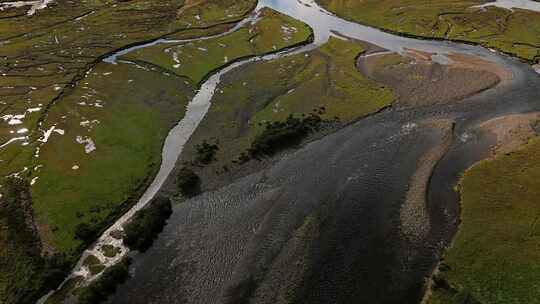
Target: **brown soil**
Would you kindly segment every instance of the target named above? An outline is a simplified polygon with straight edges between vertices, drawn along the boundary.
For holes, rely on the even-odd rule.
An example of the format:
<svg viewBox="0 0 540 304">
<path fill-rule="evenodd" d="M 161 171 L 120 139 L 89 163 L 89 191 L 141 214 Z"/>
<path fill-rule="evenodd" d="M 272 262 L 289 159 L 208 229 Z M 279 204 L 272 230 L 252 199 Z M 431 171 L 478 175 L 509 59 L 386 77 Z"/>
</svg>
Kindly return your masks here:
<svg viewBox="0 0 540 304">
<path fill-rule="evenodd" d="M 405 56 L 408 57 L 412 58 L 418 61 L 423 61 L 430 62 L 433 54 L 431 53 L 418 50 L 415 49 L 405 48 L 404 53 Z"/>
<path fill-rule="evenodd" d="M 357 66 L 362 73 L 375 80 L 390 86 L 399 97 L 395 103 L 399 107 L 421 106 L 439 104 L 444 104 L 458 101 L 497 85 L 504 77 L 508 77 L 502 69 L 497 69 L 496 65 L 483 64 L 479 66 L 475 66 L 479 59 L 474 59 L 467 56 L 452 56 L 453 64 L 447 65 L 431 62 L 431 54 L 407 49 L 405 56 L 393 53 L 379 53 L 379 55 L 363 56 L 359 57 Z"/>
<path fill-rule="evenodd" d="M 511 71 L 500 66 L 492 62 L 490 62 L 474 56 L 459 54 L 452 54 L 447 56 L 453 61 L 452 66 L 463 68 L 493 73 L 499 77 L 502 83 L 506 83 L 511 80 L 513 76 Z"/>
<path fill-rule="evenodd" d="M 493 155 L 501 153 L 510 153 L 522 145 L 528 142 L 529 139 L 538 135 L 538 127 L 540 123 L 540 112 L 524 114 L 515 114 L 496 118 L 482 123 L 479 127 L 484 131 L 492 133 L 496 138 L 497 142 L 495 146 L 492 150 Z"/>
</svg>

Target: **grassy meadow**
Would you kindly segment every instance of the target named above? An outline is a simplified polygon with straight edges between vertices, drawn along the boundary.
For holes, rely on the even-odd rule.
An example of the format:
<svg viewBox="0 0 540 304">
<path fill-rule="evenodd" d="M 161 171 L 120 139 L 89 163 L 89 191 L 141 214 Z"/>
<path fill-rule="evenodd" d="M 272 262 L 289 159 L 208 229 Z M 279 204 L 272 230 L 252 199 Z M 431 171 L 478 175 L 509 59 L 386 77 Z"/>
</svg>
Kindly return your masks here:
<svg viewBox="0 0 540 304">
<path fill-rule="evenodd" d="M 534 139 L 516 152 L 500 155 L 492 160 L 482 161 L 467 171 L 463 178 L 461 187 L 462 199 L 462 221 L 453 243 L 441 262 L 439 274 L 435 276 L 435 283 L 429 303 L 434 304 L 463 303 L 536 303 L 540 297 L 540 227 L 538 222 L 540 212 L 540 139 Z"/>
</svg>

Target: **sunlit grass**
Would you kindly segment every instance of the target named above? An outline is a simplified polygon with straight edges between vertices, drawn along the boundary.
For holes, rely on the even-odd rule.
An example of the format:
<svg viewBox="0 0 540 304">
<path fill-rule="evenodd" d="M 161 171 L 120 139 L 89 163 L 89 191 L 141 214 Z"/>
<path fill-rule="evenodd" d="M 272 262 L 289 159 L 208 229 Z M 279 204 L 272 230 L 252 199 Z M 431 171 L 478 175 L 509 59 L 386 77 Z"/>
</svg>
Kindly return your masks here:
<svg viewBox="0 0 540 304">
<path fill-rule="evenodd" d="M 431 303 L 457 303 L 467 297 L 482 303 L 536 303 L 540 296 L 540 226 L 538 222 L 540 213 L 540 140 L 535 139 L 518 151 L 500 156 L 493 160 L 483 161 L 466 172 L 462 182 L 462 221 L 453 244 L 444 257 L 438 279 L 448 284 L 450 288 L 441 287 L 435 288 Z"/>
</svg>

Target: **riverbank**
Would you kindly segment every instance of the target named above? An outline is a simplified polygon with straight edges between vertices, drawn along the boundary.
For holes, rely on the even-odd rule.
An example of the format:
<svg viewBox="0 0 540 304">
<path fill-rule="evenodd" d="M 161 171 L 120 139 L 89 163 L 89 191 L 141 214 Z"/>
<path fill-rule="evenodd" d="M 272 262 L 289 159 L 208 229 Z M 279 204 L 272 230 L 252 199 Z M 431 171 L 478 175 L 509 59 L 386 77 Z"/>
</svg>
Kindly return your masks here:
<svg viewBox="0 0 540 304">
<path fill-rule="evenodd" d="M 443 257 L 433 278 L 433 283 L 425 302 L 430 303 L 456 303 L 465 300 L 483 303 L 533 302 L 538 298 L 537 289 L 533 287 L 540 281 L 534 269 L 537 259 L 536 219 L 539 209 L 536 200 L 537 194 L 538 151 L 539 143 L 536 137 L 539 118 L 538 113 L 504 116 L 479 125 L 483 131 L 493 134 L 496 139 L 491 158 L 479 162 L 465 172 L 459 186 L 461 194 L 461 223 L 452 243 Z"/>
<path fill-rule="evenodd" d="M 399 1 L 390 0 L 380 1 L 367 1 L 361 2 L 347 1 L 322 0 L 317 2 L 327 10 L 347 19 L 381 29 L 390 33 L 417 39 L 434 39 L 481 45 L 487 48 L 493 48 L 511 56 L 517 57 L 532 64 L 538 61 L 540 40 L 536 26 L 531 26 L 531 22 L 535 22 L 540 19 L 540 12 L 524 9 L 507 10 L 496 6 L 474 7 L 485 3 L 487 1 L 443 1 L 433 6 L 426 6 L 419 1 L 406 6 L 400 5 Z M 514 8 L 520 8 L 521 3 L 516 2 Z M 497 19 L 501 22 L 492 22 Z"/>
</svg>

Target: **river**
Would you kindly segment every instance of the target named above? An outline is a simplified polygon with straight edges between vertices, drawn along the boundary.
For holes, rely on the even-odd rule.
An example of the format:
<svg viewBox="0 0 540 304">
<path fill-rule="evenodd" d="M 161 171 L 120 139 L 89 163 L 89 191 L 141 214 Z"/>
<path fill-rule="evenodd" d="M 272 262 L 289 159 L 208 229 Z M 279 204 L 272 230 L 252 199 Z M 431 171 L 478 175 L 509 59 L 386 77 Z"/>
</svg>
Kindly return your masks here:
<svg viewBox="0 0 540 304">
<path fill-rule="evenodd" d="M 461 171 L 473 162 L 484 157 L 490 142 L 484 138 L 472 143 L 455 142 L 446 158 L 451 160 L 453 155 L 468 155 L 458 165 L 444 171 L 444 160 L 434 176 L 439 201 L 432 211 L 432 217 L 439 220 L 423 244 L 404 244 L 396 230 L 395 214 L 401 204 L 408 182 L 422 153 L 437 142 L 435 132 L 422 126 L 420 121 L 436 118 L 453 119 L 458 122 L 456 132 L 466 132 L 479 121 L 506 113 L 536 110 L 536 104 L 532 102 L 539 84 L 538 77 L 529 66 L 495 52 L 476 46 L 441 41 L 421 40 L 402 37 L 341 19 L 319 7 L 316 3 L 284 0 L 261 0 L 255 11 L 268 7 L 303 21 L 314 30 L 314 44 L 273 55 L 252 58 L 229 65 L 207 79 L 189 104 L 184 118 L 170 131 L 163 148 L 161 167 L 154 180 L 135 206 L 104 233 L 92 248 L 87 249 L 71 276 L 83 275 L 88 281 L 93 279 L 81 261 L 91 253 L 108 265 L 115 263 L 128 252 L 121 241 L 110 236 L 111 231 L 122 229 L 122 225 L 153 198 L 174 168 L 183 147 L 207 112 L 215 89 L 223 75 L 243 65 L 259 60 L 271 60 L 277 57 L 310 50 L 323 44 L 334 33 L 375 44 L 390 51 L 401 53 L 408 49 L 432 53 L 433 60 L 444 64 L 452 61 L 446 56 L 454 53 L 472 55 L 501 66 L 511 72 L 511 80 L 491 90 L 470 98 L 464 103 L 410 110 L 384 112 L 357 123 L 309 145 L 277 162 L 272 168 L 244 178 L 223 189 L 202 195 L 176 207 L 173 217 L 155 246 L 135 259 L 135 277 L 118 291 L 111 303 L 210 303 L 225 303 L 228 298 L 226 291 L 239 285 L 251 274 L 260 274 L 260 268 L 270 267 L 259 260 L 276 256 L 303 219 L 331 202 L 338 208 L 327 218 L 328 226 L 315 242 L 318 248 L 310 251 L 313 261 L 301 292 L 314 303 L 364 299 L 379 299 L 383 302 L 393 303 L 402 299 L 417 299 L 423 284 L 422 280 L 432 268 L 443 246 L 451 237 L 458 211 L 454 206 L 457 198 L 450 187 Z M 103 257 L 99 248 L 107 243 L 123 249 L 116 258 Z M 117 64 L 116 58 L 133 50 L 171 41 L 160 40 L 121 51 L 104 61 Z M 540 10 L 529 1 L 499 1 L 503 7 L 519 7 Z M 361 286 L 373 288 L 362 296 L 350 290 Z M 322 292 L 317 296 L 306 290 L 318 287 Z M 193 267 L 193 274 L 180 267 Z M 321 165 L 311 171 L 314 162 Z M 399 253 L 406 246 L 407 255 Z M 242 22 L 254 19 L 253 14 Z M 395 291 L 388 295 L 387 288 Z M 404 126 L 416 126 L 410 130 Z"/>
</svg>

